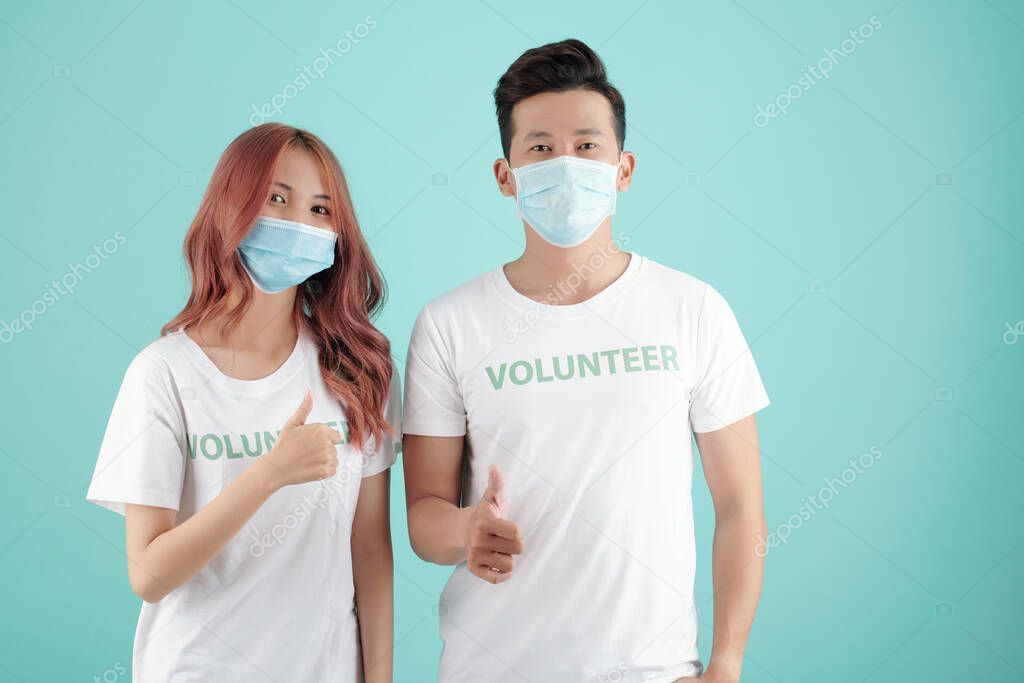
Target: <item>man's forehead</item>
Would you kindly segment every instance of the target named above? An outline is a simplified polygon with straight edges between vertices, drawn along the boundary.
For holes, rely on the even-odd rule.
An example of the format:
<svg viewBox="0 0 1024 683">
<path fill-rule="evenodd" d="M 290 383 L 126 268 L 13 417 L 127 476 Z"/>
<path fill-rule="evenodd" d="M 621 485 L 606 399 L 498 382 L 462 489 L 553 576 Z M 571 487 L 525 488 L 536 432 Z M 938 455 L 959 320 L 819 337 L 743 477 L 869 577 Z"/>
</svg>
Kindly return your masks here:
<svg viewBox="0 0 1024 683">
<path fill-rule="evenodd" d="M 544 93 L 524 99 L 514 106 L 512 112 L 512 123 L 516 136 L 528 136 L 532 139 L 539 136 L 572 134 L 577 135 L 606 135 L 612 132 L 613 117 L 610 104 L 604 96 L 596 92 L 575 90 L 562 93 Z"/>
<path fill-rule="evenodd" d="M 524 132 L 523 139 L 527 141 L 535 139 L 549 139 L 554 137 L 559 131 L 551 131 L 543 129 L 531 129 Z M 572 135 L 579 136 L 601 137 L 605 136 L 605 131 L 599 128 L 591 127 L 586 128 L 582 128 L 572 131 Z"/>
</svg>

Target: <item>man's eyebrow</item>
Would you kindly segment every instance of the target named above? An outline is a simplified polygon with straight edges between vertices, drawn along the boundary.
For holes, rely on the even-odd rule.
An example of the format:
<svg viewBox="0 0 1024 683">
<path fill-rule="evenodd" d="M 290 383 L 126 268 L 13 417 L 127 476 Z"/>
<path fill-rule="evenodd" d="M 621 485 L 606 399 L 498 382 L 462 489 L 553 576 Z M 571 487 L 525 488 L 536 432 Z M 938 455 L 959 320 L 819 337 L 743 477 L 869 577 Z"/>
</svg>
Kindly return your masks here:
<svg viewBox="0 0 1024 683">
<path fill-rule="evenodd" d="M 585 128 L 574 131 L 574 135 L 585 135 L 598 136 L 602 136 L 605 134 L 600 129 L 594 128 Z"/>
<path fill-rule="evenodd" d="M 524 136 L 524 141 L 532 139 L 541 138 L 549 138 L 553 136 L 547 131 L 531 131 Z"/>
</svg>

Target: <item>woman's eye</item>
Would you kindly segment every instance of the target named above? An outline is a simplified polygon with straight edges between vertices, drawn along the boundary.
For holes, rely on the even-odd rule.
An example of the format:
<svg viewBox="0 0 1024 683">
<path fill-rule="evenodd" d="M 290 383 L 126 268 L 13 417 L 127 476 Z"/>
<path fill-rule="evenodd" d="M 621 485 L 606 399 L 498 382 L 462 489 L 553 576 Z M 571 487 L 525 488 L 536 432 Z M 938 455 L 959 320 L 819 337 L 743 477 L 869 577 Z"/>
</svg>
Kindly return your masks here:
<svg viewBox="0 0 1024 683">
<path fill-rule="evenodd" d="M 319 206 L 315 206 L 311 209 L 315 214 L 326 216 L 331 214 L 328 209 L 321 205 L 317 205 Z"/>
<path fill-rule="evenodd" d="M 270 202 L 275 203 L 284 203 L 284 199 L 283 196 L 277 193 L 272 193 L 269 199 Z"/>
</svg>

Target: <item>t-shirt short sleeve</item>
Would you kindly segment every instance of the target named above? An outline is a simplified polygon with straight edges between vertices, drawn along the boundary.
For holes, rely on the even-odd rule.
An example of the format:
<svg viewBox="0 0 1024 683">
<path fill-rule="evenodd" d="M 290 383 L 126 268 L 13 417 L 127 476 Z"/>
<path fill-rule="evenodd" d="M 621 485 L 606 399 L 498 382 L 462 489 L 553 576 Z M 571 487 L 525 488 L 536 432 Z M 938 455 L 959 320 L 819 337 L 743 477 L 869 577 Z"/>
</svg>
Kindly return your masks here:
<svg viewBox="0 0 1024 683">
<path fill-rule="evenodd" d="M 691 394 L 690 420 L 693 431 L 699 433 L 719 430 L 768 406 L 769 400 L 750 350 L 731 308 L 719 292 L 709 286 L 706 290 L 704 301 L 698 324 L 696 358 L 698 380 Z"/>
<path fill-rule="evenodd" d="M 449 348 L 430 311 L 429 307 L 425 307 L 418 317 L 414 327 L 407 356 L 406 374 L 405 411 L 403 430 L 406 434 L 433 436 L 462 436 L 466 434 L 466 414 L 461 390 L 453 369 Z"/>
<path fill-rule="evenodd" d="M 394 431 L 390 434 L 385 434 L 381 440 L 381 445 L 370 457 L 363 469 L 362 478 L 373 476 L 382 472 L 394 465 L 401 450 L 402 436 L 402 397 L 401 380 L 396 367 L 392 373 L 387 402 L 385 409 L 385 419 Z"/>
<path fill-rule="evenodd" d="M 146 505 L 179 510 L 185 468 L 186 446 L 182 414 L 170 374 L 160 361 L 138 354 L 127 369 L 110 416 L 86 499 L 123 515 L 127 504 Z"/>
</svg>

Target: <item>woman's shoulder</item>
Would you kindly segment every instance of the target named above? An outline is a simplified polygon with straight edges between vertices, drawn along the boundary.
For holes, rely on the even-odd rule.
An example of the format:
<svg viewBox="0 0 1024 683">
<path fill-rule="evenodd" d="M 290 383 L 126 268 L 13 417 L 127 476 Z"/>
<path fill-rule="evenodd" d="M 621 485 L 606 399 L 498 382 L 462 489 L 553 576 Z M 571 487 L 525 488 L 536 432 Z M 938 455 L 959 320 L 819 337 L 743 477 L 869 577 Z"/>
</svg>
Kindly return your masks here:
<svg viewBox="0 0 1024 683">
<path fill-rule="evenodd" d="M 176 370 L 186 363 L 190 354 L 188 346 L 192 342 L 182 330 L 166 334 L 151 342 L 139 350 L 133 358 L 126 371 L 126 377 L 135 377 L 139 379 L 160 382 L 167 380 L 174 376 Z"/>
</svg>

